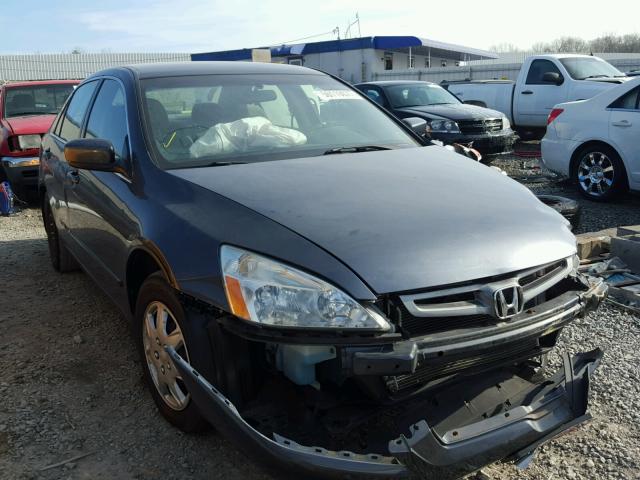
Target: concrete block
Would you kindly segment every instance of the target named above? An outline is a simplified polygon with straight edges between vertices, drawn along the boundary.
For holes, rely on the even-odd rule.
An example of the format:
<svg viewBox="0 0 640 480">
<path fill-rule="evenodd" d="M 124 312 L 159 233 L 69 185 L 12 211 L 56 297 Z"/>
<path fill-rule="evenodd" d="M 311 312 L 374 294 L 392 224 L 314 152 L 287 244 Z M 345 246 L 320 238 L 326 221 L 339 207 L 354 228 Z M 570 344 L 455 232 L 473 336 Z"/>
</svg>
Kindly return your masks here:
<svg viewBox="0 0 640 480">
<path fill-rule="evenodd" d="M 581 260 L 598 256 L 609 252 L 610 248 L 611 236 L 615 236 L 615 229 L 609 229 L 605 231 L 581 234 L 576 236 L 577 242 L 577 247 L 578 255 Z"/>
</svg>

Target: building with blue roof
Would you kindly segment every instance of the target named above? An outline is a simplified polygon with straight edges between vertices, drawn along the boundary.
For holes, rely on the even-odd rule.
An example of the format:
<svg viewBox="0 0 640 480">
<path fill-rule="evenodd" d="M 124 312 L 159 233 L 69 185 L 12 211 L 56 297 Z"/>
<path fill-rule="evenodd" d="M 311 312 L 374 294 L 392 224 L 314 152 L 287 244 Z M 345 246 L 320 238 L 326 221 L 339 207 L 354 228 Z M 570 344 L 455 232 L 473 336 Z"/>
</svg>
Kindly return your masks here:
<svg viewBox="0 0 640 480">
<path fill-rule="evenodd" d="M 353 83 L 372 80 L 376 73 L 393 70 L 455 66 L 468 61 L 494 59 L 499 57 L 493 53 L 478 49 L 411 36 L 372 36 L 364 37 L 265 47 L 258 50 L 269 50 L 271 62 L 301 65 L 322 70 Z M 194 61 L 251 61 L 256 49 L 246 48 L 242 49 L 192 54 L 190 58 Z"/>
</svg>

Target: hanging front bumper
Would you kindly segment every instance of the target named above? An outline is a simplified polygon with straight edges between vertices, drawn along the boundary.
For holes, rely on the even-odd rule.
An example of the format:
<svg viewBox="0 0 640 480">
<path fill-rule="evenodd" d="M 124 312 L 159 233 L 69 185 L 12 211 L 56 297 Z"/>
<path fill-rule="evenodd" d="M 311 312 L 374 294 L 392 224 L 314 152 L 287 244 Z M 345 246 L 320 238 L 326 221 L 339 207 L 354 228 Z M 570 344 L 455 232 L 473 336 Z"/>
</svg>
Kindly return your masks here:
<svg viewBox="0 0 640 480">
<path fill-rule="evenodd" d="M 409 432 L 389 441 L 388 453 L 359 454 L 347 451 L 330 451 L 320 447 L 303 446 L 274 432 L 270 439 L 244 420 L 234 405 L 220 392 L 187 363 L 171 347 L 165 347 L 181 375 L 194 401 L 205 418 L 218 430 L 250 455 L 272 467 L 320 478 L 396 478 L 406 476 L 410 470 L 441 479 L 457 478 L 495 461 L 503 459 L 520 460 L 531 455 L 538 446 L 589 419 L 587 405 L 590 377 L 603 355 L 599 349 L 564 359 L 564 366 L 550 378 L 531 384 L 530 391 L 524 392 L 527 401 L 491 417 L 439 433 L 422 419 L 414 423 Z M 389 432 L 389 437 L 397 436 L 398 432 Z"/>
</svg>

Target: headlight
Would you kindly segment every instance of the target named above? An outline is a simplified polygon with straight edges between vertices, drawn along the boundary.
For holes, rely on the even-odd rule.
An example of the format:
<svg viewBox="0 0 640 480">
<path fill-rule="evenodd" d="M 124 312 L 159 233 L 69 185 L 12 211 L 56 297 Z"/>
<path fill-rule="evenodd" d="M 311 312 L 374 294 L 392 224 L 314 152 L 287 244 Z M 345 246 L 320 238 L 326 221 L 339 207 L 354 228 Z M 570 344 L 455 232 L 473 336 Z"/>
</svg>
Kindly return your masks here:
<svg viewBox="0 0 640 480">
<path fill-rule="evenodd" d="M 245 250 L 225 245 L 221 249 L 221 262 L 226 294 L 232 313 L 236 316 L 256 323 L 274 326 L 287 327 L 349 329 L 385 331 L 391 327 L 384 318 L 375 312 L 366 309 L 346 294 L 324 281 L 289 266 Z"/>
<path fill-rule="evenodd" d="M 17 136 L 18 145 L 21 150 L 39 148 L 41 144 L 41 139 L 40 135 L 36 134 L 34 135 L 21 135 Z"/>
<path fill-rule="evenodd" d="M 502 126 L 503 130 L 506 130 L 511 128 L 511 125 L 509 119 L 505 116 L 503 116 L 502 121 Z"/>
<path fill-rule="evenodd" d="M 428 122 L 432 132 L 437 133 L 460 133 L 459 127 L 457 123 L 451 120 L 433 120 Z"/>
</svg>

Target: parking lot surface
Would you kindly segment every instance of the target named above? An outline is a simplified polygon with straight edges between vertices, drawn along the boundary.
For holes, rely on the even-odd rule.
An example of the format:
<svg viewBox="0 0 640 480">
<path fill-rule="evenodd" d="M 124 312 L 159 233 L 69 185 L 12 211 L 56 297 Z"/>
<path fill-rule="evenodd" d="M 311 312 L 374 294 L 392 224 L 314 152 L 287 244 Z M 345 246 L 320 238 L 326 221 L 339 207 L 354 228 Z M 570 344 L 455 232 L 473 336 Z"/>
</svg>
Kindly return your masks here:
<svg viewBox="0 0 640 480">
<path fill-rule="evenodd" d="M 183 434 L 161 419 L 142 381 L 142 370 L 128 327 L 115 308 L 84 273 L 56 274 L 50 266 L 46 240 L 39 211 L 31 207 L 12 217 L 0 217 L 0 396 L 0 479 L 187 479 L 271 479 L 214 431 L 194 436 Z M 471 477 L 487 479 L 640 479 L 640 318 L 605 304 L 597 313 L 580 320 L 565 330 L 557 351 L 582 352 L 600 345 L 606 355 L 594 378 L 590 409 L 595 419 L 571 435 L 564 436 L 543 447 L 527 470 L 519 471 L 511 465 L 494 465 Z M 640 224 L 640 198 L 628 197 L 617 203 L 604 205 L 583 202 L 581 231 L 591 231 L 618 225 Z M 540 182 L 531 184 L 531 189 L 578 198 L 573 189 L 561 183 Z M 60 466 L 42 469 L 80 455 L 87 455 Z M 557 365 L 557 354 L 550 363 Z"/>
</svg>

